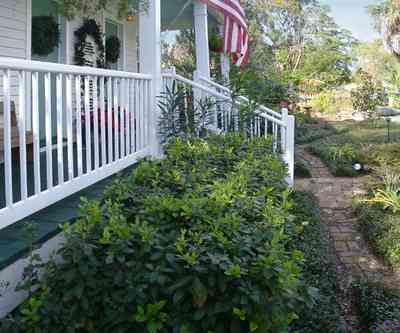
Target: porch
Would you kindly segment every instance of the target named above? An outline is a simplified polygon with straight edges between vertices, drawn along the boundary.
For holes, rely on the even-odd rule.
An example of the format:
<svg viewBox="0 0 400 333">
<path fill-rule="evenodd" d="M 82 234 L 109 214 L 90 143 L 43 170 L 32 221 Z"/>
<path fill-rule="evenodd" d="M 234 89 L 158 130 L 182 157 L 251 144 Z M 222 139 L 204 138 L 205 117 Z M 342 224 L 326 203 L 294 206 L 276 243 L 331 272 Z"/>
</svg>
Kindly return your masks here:
<svg viewBox="0 0 400 333">
<path fill-rule="evenodd" d="M 41 244 L 58 233 L 60 224 L 72 221 L 78 217 L 77 208 L 81 196 L 99 199 L 106 185 L 115 174 L 134 167 L 136 163 L 145 157 L 161 157 L 161 145 L 158 129 L 160 116 L 158 106 L 159 96 L 175 83 L 182 90 L 190 91 L 191 103 L 198 103 L 205 98 L 213 101 L 215 105 L 209 130 L 221 134 L 238 129 L 238 118 L 242 107 L 252 103 L 244 97 L 233 96 L 229 89 L 211 80 L 208 49 L 208 28 L 209 18 L 207 8 L 204 4 L 197 2 L 182 14 L 188 21 L 174 22 L 173 17 L 163 20 L 161 1 L 152 0 L 148 12 L 141 14 L 138 24 L 140 29 L 149 33 L 140 35 L 140 57 L 137 71 L 102 69 L 39 61 L 0 57 L 0 94 L 2 122 L 0 142 L 0 180 L 0 281 L 20 270 L 26 264 L 13 268 L 28 246 L 21 235 L 26 221 L 32 222 L 38 229 L 34 241 Z M 161 26 L 170 21 L 170 28 L 194 24 L 196 32 L 197 68 L 192 80 L 182 77 L 172 69 L 163 73 L 161 67 Z M 275 151 L 281 153 L 288 166 L 288 183 L 293 182 L 294 118 L 288 115 L 286 109 L 279 113 L 257 104 L 255 116 L 248 122 L 248 135 L 270 137 Z M 0 307 L 0 316 L 5 314 L 18 304 L 15 291 L 7 291 L 4 302 Z"/>
</svg>

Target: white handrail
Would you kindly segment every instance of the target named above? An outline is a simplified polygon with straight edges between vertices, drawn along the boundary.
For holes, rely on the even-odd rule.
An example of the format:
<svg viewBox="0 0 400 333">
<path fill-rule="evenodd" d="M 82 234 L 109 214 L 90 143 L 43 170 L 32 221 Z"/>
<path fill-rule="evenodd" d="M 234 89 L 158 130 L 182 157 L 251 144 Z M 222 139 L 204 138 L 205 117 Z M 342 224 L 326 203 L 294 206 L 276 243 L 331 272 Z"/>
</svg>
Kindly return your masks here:
<svg viewBox="0 0 400 333">
<path fill-rule="evenodd" d="M 102 69 L 84 66 L 67 65 L 63 64 L 35 61 L 0 57 L 0 68 L 18 71 L 40 72 L 49 73 L 67 74 L 76 75 L 103 76 L 123 78 L 130 79 L 151 80 L 152 76 L 148 74 L 134 73 L 118 71 L 114 70 Z"/>
<path fill-rule="evenodd" d="M 230 94 L 232 94 L 231 93 L 230 89 L 211 80 L 201 75 L 199 77 L 200 79 L 208 84 L 213 86 Z M 262 105 L 259 105 L 259 108 L 263 110 L 264 112 L 269 113 L 279 119 L 283 118 L 281 114 L 270 109 Z M 246 103 L 249 103 L 249 99 L 243 96 L 238 96 L 237 99 L 242 101 Z"/>
<path fill-rule="evenodd" d="M 4 121 L 1 127 L 0 140 L 3 138 L 4 174 L 0 176 L 6 179 L 4 187 L 5 201 L 0 207 L 0 230 L 105 178 L 110 176 L 135 163 L 141 158 L 151 154 L 151 146 L 154 139 L 152 130 L 156 125 L 151 118 L 153 81 L 151 75 L 75 66 L 7 58 L 0 58 L 0 95 L 3 100 Z M 14 101 L 16 108 L 18 134 L 14 137 L 14 125 L 11 120 L 13 112 L 11 106 Z M 19 148 L 19 173 L 15 166 L 13 148 Z M 33 119 L 30 130 L 24 127 L 28 118 Z M 32 167 L 33 177 L 27 177 Z M 18 180 L 19 186 L 14 185 Z"/>
<path fill-rule="evenodd" d="M 215 91 L 215 90 L 209 88 L 196 82 L 177 74 L 166 73 L 162 75 L 164 78 L 168 78 L 180 81 L 189 85 L 195 88 L 202 90 L 202 91 L 214 96 L 215 97 L 220 98 L 224 100 L 231 101 L 231 98 Z"/>
<path fill-rule="evenodd" d="M 186 78 L 180 75 L 171 73 L 163 73 L 162 77 L 177 80 L 187 84 L 202 91 L 220 99 L 227 101 L 233 102 L 231 97 L 222 94 L 216 91 L 196 82 Z M 286 124 L 281 120 L 269 114 L 271 110 L 270 110 L 263 106 L 259 105 L 258 106 L 263 112 L 257 111 L 257 115 L 273 122 L 283 127 L 286 127 Z M 242 104 L 239 102 L 249 103 L 250 101 L 246 98 L 242 96 L 239 96 L 238 101 L 235 102 L 240 105 Z M 277 112 L 276 114 L 281 117 Z"/>
<path fill-rule="evenodd" d="M 231 93 L 230 89 L 207 78 L 201 75 L 198 77 L 203 81 L 213 86 L 230 94 Z"/>
</svg>

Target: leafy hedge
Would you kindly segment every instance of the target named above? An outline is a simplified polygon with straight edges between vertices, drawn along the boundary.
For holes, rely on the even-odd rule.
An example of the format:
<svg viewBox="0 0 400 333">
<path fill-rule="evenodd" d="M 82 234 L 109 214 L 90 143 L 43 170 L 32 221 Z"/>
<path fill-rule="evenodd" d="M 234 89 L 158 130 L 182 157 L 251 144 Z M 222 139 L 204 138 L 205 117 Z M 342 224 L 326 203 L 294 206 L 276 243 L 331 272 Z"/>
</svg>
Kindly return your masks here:
<svg viewBox="0 0 400 333">
<path fill-rule="evenodd" d="M 310 303 L 313 294 L 301 278 L 303 254 L 289 245 L 297 234 L 291 213 L 292 203 L 284 181 L 286 170 L 281 161 L 271 150 L 271 142 L 264 139 L 247 140 L 237 135 L 229 135 L 224 137 L 212 137 L 208 141 L 200 140 L 185 142 L 177 140 L 167 146 L 165 159 L 141 162 L 130 177 L 117 180 L 107 191 L 105 203 L 88 202 L 83 205 L 83 217 L 76 223 L 64 228 L 66 243 L 59 253 L 62 259 L 61 263 L 50 262 L 46 267 L 39 289 L 21 308 L 19 313 L 1 323 L 1 332 L 150 332 L 194 332 L 258 332 L 267 333 L 286 332 L 305 303 Z"/>
<path fill-rule="evenodd" d="M 356 204 L 356 211 L 358 215 L 362 231 L 366 238 L 372 246 L 374 250 L 378 255 L 382 256 L 385 261 L 392 266 L 400 267 L 400 216 L 391 212 L 388 210 L 383 208 L 382 205 L 361 202 Z"/>
<path fill-rule="evenodd" d="M 305 283 L 310 287 L 318 289 L 318 294 L 317 301 L 309 308 L 304 308 L 299 314 L 299 318 L 292 327 L 293 331 L 303 333 L 313 333 L 320 332 L 333 333 L 346 332 L 345 323 L 341 315 L 341 311 L 337 296 L 339 286 L 338 285 L 334 254 L 330 246 L 327 230 L 321 222 L 319 208 L 314 197 L 308 194 L 302 193 L 295 193 L 293 213 L 296 217 L 295 221 L 297 226 L 302 226 L 302 231 L 295 239 L 292 246 L 300 250 L 304 253 L 304 258 L 303 267 Z"/>
<path fill-rule="evenodd" d="M 400 331 L 400 295 L 398 291 L 390 290 L 378 284 L 368 282 L 364 280 L 354 282 L 353 286 L 355 293 L 356 304 L 359 312 L 359 315 L 363 323 L 370 333 L 394 333 Z"/>
<path fill-rule="evenodd" d="M 338 132 L 333 126 L 329 124 L 325 124 L 321 126 L 317 126 L 316 124 L 303 123 L 305 124 L 300 123 L 297 127 L 295 132 L 296 138 L 296 144 L 306 144 L 333 135 L 338 134 Z"/>
</svg>

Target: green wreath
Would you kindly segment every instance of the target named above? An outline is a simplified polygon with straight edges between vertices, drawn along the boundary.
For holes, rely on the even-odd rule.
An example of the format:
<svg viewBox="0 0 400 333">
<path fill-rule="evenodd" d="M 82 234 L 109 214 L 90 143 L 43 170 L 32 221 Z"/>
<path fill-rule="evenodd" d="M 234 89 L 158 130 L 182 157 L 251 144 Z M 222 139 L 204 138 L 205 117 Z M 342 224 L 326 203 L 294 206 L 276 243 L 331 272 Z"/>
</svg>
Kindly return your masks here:
<svg viewBox="0 0 400 333">
<path fill-rule="evenodd" d="M 53 16 L 34 16 L 32 19 L 32 54 L 40 56 L 46 56 L 52 53 L 56 47 L 58 47 L 60 39 L 60 33 L 58 24 L 56 20 Z"/>
<path fill-rule="evenodd" d="M 86 39 L 89 35 L 93 38 L 95 43 L 97 47 L 97 68 L 105 68 L 104 53 L 105 49 L 103 41 L 103 37 L 102 32 L 100 27 L 94 19 L 86 19 L 81 27 L 74 33 L 76 38 L 75 47 L 74 46 L 75 52 L 75 62 L 77 65 L 84 66 L 85 64 L 85 53 Z"/>
<path fill-rule="evenodd" d="M 116 36 L 109 36 L 106 40 L 106 60 L 107 64 L 111 63 L 113 64 L 117 63 L 120 57 L 121 46 L 121 42 L 119 38 Z"/>
</svg>

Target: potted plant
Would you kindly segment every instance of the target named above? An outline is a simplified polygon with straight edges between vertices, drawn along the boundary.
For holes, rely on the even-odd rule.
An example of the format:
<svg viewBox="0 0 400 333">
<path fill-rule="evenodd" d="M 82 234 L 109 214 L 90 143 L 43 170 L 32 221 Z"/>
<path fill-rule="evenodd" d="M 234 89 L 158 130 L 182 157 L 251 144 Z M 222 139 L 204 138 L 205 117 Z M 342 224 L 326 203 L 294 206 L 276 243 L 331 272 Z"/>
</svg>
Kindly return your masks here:
<svg viewBox="0 0 400 333">
<path fill-rule="evenodd" d="M 221 53 L 223 50 L 223 41 L 221 36 L 215 33 L 211 35 L 209 39 L 209 48 L 211 52 Z"/>
</svg>

